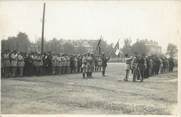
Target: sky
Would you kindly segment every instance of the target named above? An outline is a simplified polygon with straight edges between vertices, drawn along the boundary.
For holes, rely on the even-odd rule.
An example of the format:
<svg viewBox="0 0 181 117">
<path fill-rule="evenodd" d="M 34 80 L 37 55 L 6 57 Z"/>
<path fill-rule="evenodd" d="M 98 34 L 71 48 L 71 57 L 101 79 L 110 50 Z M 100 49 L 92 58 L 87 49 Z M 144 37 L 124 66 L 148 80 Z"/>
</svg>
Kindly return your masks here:
<svg viewBox="0 0 181 117">
<path fill-rule="evenodd" d="M 120 46 L 122 47 L 125 38 L 130 38 L 134 43 L 138 39 L 145 39 L 157 41 L 162 47 L 163 52 L 169 43 L 178 44 L 178 41 L 181 37 L 181 2 L 177 1 L 153 1 L 148 1 L 51 1 L 0 1 L 0 39 L 4 39 L 10 36 L 16 36 L 18 32 L 25 32 L 28 36 L 31 42 L 36 42 L 41 36 L 41 26 L 43 7 L 43 3 L 46 2 L 45 29 L 45 36 L 46 40 L 50 40 L 54 38 L 61 39 L 59 38 L 76 40 L 81 39 L 99 39 L 101 35 L 108 43 L 112 43 L 116 44 L 117 40 L 120 39 Z"/>
</svg>

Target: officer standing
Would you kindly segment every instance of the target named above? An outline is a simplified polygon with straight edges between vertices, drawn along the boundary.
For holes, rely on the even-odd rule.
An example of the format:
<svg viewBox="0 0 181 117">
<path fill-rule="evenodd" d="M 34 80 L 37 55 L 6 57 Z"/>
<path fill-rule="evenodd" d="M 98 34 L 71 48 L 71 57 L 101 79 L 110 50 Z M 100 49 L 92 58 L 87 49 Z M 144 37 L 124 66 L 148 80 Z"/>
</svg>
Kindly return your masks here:
<svg viewBox="0 0 181 117">
<path fill-rule="evenodd" d="M 24 65 L 25 63 L 24 62 L 24 58 L 22 54 L 23 53 L 19 53 L 17 59 L 18 57 L 18 66 L 19 72 L 19 76 L 22 77 L 24 72 L 23 73 L 24 69 Z"/>
<path fill-rule="evenodd" d="M 56 73 L 56 68 L 57 64 L 56 66 L 57 62 L 57 58 L 55 54 L 52 55 L 52 61 L 51 59 L 52 63 L 52 74 L 55 75 Z"/>
<path fill-rule="evenodd" d="M 151 57 L 149 59 L 149 76 L 152 76 L 153 66 L 153 61 Z"/>
<path fill-rule="evenodd" d="M 102 58 L 101 56 L 102 64 L 102 76 L 105 77 L 105 73 L 107 65 L 108 60 L 109 62 L 110 57 L 106 57 L 104 53 L 102 53 Z"/>
<path fill-rule="evenodd" d="M 174 64 L 174 60 L 171 56 L 169 59 L 169 72 L 173 72 Z"/>
<path fill-rule="evenodd" d="M 90 78 L 92 77 L 92 73 L 93 69 L 92 70 L 93 59 L 92 54 L 91 56 L 89 52 L 87 55 L 86 61 L 87 59 L 87 66 L 86 64 L 87 68 L 87 71 L 86 69 L 87 73 L 87 77 Z"/>
<path fill-rule="evenodd" d="M 135 82 L 138 76 L 138 68 L 137 70 L 138 66 L 138 58 L 136 53 L 131 62 L 131 67 L 133 74 L 133 82 Z"/>
<path fill-rule="evenodd" d="M 73 73 L 74 71 L 74 59 L 73 55 L 71 55 L 70 60 L 70 72 Z"/>
<path fill-rule="evenodd" d="M 144 55 L 142 55 L 138 60 L 138 72 L 139 74 L 141 79 L 139 80 L 142 82 L 143 82 L 145 69 L 146 69 L 146 61 Z"/>
<path fill-rule="evenodd" d="M 83 55 L 82 62 L 82 67 L 81 65 L 82 71 L 81 69 L 83 78 L 87 77 L 85 76 L 86 74 L 86 64 L 87 66 L 86 61 L 86 55 Z"/>
<path fill-rule="evenodd" d="M 129 75 L 131 68 L 131 63 L 132 57 L 128 57 L 128 54 L 125 55 L 126 59 L 125 57 L 126 65 L 126 75 L 124 81 L 128 81 Z"/>
<path fill-rule="evenodd" d="M 98 57 L 98 71 L 101 71 L 102 61 L 101 57 L 99 55 Z"/>
<path fill-rule="evenodd" d="M 17 68 L 17 55 L 16 51 L 13 51 L 10 56 L 11 64 L 11 69 L 12 75 L 11 73 L 12 77 L 14 77 L 16 76 Z"/>
<path fill-rule="evenodd" d="M 10 55 L 8 50 L 6 51 L 5 52 L 3 55 L 4 71 L 4 75 L 5 77 L 9 77 L 10 75 L 10 64 L 11 66 L 10 61 Z"/>
</svg>

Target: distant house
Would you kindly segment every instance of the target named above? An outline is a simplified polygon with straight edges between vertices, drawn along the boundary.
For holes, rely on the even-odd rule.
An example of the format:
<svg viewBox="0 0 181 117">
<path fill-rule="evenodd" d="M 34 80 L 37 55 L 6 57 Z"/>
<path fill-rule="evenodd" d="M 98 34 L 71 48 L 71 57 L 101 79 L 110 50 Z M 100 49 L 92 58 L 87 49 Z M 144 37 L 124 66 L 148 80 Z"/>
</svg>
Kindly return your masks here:
<svg viewBox="0 0 181 117">
<path fill-rule="evenodd" d="M 145 45 L 148 47 L 149 51 L 148 55 L 157 55 L 161 54 L 161 46 L 158 45 L 158 42 L 152 41 L 145 41 Z"/>
<path fill-rule="evenodd" d="M 83 46 L 87 51 L 88 52 L 93 52 L 94 48 L 91 44 L 91 42 L 96 41 L 94 40 L 75 40 L 77 41 L 73 41 L 72 44 L 73 44 L 75 48 L 77 48 L 81 46 Z"/>
</svg>

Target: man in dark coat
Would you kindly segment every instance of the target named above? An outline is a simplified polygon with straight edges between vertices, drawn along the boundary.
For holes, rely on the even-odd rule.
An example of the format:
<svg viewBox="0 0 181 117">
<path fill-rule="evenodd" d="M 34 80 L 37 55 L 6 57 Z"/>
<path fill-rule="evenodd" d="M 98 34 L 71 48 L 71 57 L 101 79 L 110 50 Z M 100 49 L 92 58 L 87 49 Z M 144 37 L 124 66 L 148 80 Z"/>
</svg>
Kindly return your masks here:
<svg viewBox="0 0 181 117">
<path fill-rule="evenodd" d="M 144 74 L 146 67 L 146 60 L 143 54 L 138 60 L 138 71 L 140 75 L 140 79 L 141 77 L 140 81 L 143 82 L 144 76 L 145 72 Z"/>
<path fill-rule="evenodd" d="M 174 64 L 174 60 L 171 56 L 169 59 L 169 72 L 173 72 Z"/>
<path fill-rule="evenodd" d="M 74 71 L 74 57 L 72 55 L 70 58 L 70 72 L 73 73 Z"/>
<path fill-rule="evenodd" d="M 150 68 L 149 59 L 146 55 L 145 59 L 145 63 L 146 67 L 144 73 L 144 78 L 148 78 L 149 76 L 149 70 Z"/>
<path fill-rule="evenodd" d="M 155 67 L 156 75 L 160 74 L 159 73 L 160 66 L 161 62 L 160 63 L 159 57 L 156 57 L 155 63 Z"/>
<path fill-rule="evenodd" d="M 33 60 L 30 54 L 26 54 L 25 58 L 24 59 L 25 64 L 24 67 L 24 75 L 26 76 L 30 76 L 34 75 L 33 72 L 33 68 L 34 70 L 33 65 Z"/>
<path fill-rule="evenodd" d="M 110 57 L 106 57 L 104 53 L 102 53 L 102 58 L 101 56 L 102 62 L 102 76 L 105 76 L 106 66 L 107 68 L 107 62 L 109 61 Z"/>
<path fill-rule="evenodd" d="M 124 81 L 128 81 L 129 76 L 131 68 L 131 62 L 133 58 L 132 57 L 128 57 L 128 54 L 125 55 L 126 67 L 126 75 L 124 79 Z"/>
</svg>

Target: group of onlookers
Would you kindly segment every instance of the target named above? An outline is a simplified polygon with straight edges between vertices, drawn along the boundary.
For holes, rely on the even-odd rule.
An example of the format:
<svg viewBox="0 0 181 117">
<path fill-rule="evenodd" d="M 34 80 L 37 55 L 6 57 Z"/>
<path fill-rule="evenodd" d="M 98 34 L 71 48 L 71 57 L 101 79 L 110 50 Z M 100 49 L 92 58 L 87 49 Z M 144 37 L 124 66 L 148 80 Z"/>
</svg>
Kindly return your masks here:
<svg viewBox="0 0 181 117">
<path fill-rule="evenodd" d="M 168 58 L 162 55 L 163 56 L 154 55 L 150 56 L 138 55 L 136 53 L 134 57 L 128 57 L 128 55 L 126 55 L 126 66 L 127 64 L 126 71 L 126 75 L 124 80 L 127 81 L 128 81 L 130 71 L 132 72 L 133 76 L 133 81 L 136 81 L 137 79 L 141 81 L 143 81 L 144 78 L 147 78 L 151 76 L 156 75 L 163 73 L 172 72 L 175 64 L 174 61 L 175 60 L 171 57 Z"/>
<path fill-rule="evenodd" d="M 101 71 L 102 63 L 102 57 L 100 56 L 96 56 L 93 54 L 87 53 L 83 55 L 73 55 L 61 54 L 57 54 L 49 52 L 42 54 L 35 52 L 30 53 L 26 53 L 15 51 L 11 51 L 7 50 L 1 53 L 1 73 L 2 77 L 17 77 L 28 76 L 32 76 L 37 75 L 35 76 L 46 75 L 64 74 L 77 73 L 85 73 L 84 76 L 87 75 L 87 77 L 91 77 L 93 71 Z"/>
</svg>

